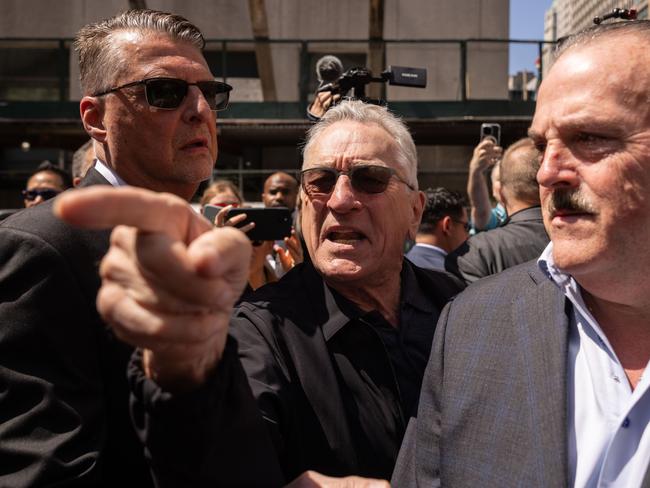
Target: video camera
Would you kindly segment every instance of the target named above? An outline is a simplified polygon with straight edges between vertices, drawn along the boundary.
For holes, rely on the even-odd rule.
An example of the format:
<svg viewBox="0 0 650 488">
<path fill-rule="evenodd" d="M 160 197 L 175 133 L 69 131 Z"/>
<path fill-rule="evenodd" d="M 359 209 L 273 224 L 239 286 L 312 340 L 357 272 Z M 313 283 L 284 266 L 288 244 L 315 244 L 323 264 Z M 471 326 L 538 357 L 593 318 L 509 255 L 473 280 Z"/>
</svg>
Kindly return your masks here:
<svg viewBox="0 0 650 488">
<path fill-rule="evenodd" d="M 427 71 L 423 68 L 418 68 L 398 66 L 390 66 L 381 73 L 379 77 L 375 77 L 369 69 L 364 67 L 354 67 L 349 69 L 342 74 L 337 79 L 318 88 L 317 93 L 329 91 L 335 94 L 340 94 L 342 98 L 351 99 L 357 99 L 368 103 L 372 103 L 380 105 L 386 105 L 386 100 L 372 99 L 366 97 L 365 92 L 366 85 L 372 82 L 388 83 L 394 86 L 400 86 L 422 88 L 426 88 L 427 78 Z M 347 95 L 352 90 L 352 96 Z"/>
</svg>

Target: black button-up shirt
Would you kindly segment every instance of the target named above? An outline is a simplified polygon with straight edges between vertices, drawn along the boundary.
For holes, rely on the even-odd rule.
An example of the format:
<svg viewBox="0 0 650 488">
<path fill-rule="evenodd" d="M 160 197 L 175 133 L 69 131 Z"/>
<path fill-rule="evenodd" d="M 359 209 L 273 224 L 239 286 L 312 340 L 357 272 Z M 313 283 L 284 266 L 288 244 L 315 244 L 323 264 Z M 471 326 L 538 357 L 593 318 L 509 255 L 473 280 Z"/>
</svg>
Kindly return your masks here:
<svg viewBox="0 0 650 488">
<path fill-rule="evenodd" d="M 246 298 L 235 310 L 231 324 L 231 339 L 213 376 L 208 383 L 185 399 L 168 398 L 145 386 L 133 388 L 137 391 L 151 391 L 135 403 L 134 412 L 141 415 L 142 435 L 149 449 L 155 449 L 159 471 L 173 465 L 173 476 L 191 483 L 222 485 L 279 486 L 309 469 L 333 476 L 357 475 L 388 479 L 392 472 L 409 416 L 414 413 L 438 315 L 444 305 L 463 286 L 447 275 L 417 268 L 405 260 L 401 275 L 401 296 L 398 327 L 394 328 L 376 311 L 365 313 L 326 284 L 310 263 L 296 267 L 278 282 L 261 288 Z M 183 446 L 183 464 L 178 463 L 179 445 Z M 282 472 L 283 480 L 274 479 L 272 472 Z M 259 481 L 251 468 L 262 474 Z"/>
</svg>

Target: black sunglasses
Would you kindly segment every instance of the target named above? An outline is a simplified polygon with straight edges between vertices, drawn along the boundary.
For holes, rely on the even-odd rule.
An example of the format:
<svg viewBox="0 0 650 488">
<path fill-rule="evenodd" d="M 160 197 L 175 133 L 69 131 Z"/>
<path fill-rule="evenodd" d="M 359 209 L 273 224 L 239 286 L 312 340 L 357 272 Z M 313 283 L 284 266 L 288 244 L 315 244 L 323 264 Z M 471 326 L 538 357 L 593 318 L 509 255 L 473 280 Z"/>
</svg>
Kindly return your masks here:
<svg viewBox="0 0 650 488">
<path fill-rule="evenodd" d="M 41 189 L 23 190 L 22 193 L 23 198 L 28 201 L 34 201 L 39 195 L 44 200 L 48 200 L 58 195 L 60 191 L 52 189 L 46 188 Z"/>
<path fill-rule="evenodd" d="M 223 82 L 215 81 L 201 81 L 194 83 L 189 83 L 184 80 L 172 78 L 148 78 L 119 86 L 102 92 L 96 93 L 92 96 L 102 96 L 131 86 L 144 85 L 145 89 L 146 99 L 149 105 L 157 108 L 171 110 L 179 107 L 188 93 L 189 86 L 197 86 L 200 90 L 205 98 L 211 110 L 218 111 L 226 109 L 229 101 L 229 94 L 233 87 Z"/>
<path fill-rule="evenodd" d="M 391 178 L 393 176 L 412 190 L 415 190 L 410 184 L 397 175 L 397 172 L 393 168 L 376 165 L 359 165 L 353 167 L 348 171 L 342 171 L 329 167 L 319 167 L 307 169 L 300 173 L 301 179 L 301 184 L 306 194 L 310 197 L 330 194 L 335 186 L 338 178 L 341 174 L 346 175 L 350 178 L 352 186 L 355 190 L 365 193 L 372 194 L 376 194 L 384 192 L 387 188 Z"/>
</svg>

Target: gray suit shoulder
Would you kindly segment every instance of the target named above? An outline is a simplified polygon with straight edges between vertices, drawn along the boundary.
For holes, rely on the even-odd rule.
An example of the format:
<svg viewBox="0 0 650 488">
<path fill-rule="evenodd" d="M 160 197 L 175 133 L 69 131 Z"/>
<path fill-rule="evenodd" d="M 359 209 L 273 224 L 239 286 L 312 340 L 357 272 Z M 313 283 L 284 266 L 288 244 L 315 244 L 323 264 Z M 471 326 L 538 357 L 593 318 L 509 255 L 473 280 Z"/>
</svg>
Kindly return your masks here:
<svg viewBox="0 0 650 488">
<path fill-rule="evenodd" d="M 485 277 L 472 283 L 454 299 L 454 307 L 467 305 L 469 306 L 476 305 L 477 301 L 482 302 L 486 301 L 506 303 L 511 302 L 524 290 L 534 286 L 547 279 L 537 264 L 537 257 L 525 263 L 514 266 L 496 274 Z"/>
</svg>

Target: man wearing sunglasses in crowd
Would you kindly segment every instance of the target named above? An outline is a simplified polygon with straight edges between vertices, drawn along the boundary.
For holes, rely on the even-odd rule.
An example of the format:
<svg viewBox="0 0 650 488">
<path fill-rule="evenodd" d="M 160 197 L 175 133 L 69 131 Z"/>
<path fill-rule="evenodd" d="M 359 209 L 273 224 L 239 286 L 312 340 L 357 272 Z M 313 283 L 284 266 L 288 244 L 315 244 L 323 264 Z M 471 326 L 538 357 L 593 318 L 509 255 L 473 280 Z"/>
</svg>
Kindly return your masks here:
<svg viewBox="0 0 650 488">
<path fill-rule="evenodd" d="M 95 303 L 100 281 L 97 266 L 109 247 L 109 231 L 88 231 L 68 226 L 52 215 L 52 200 L 14 215 L 0 225 L 0 400 L 0 465 L 0 486 L 152 486 L 151 477 L 128 415 L 128 387 L 125 372 L 133 348 L 117 340 L 98 314 Z M 82 186 L 134 186 L 172 194 L 189 200 L 201 181 L 210 177 L 217 156 L 216 111 L 227 107 L 229 86 L 215 81 L 201 52 L 205 41 L 197 28 L 182 17 L 154 11 L 130 11 L 82 28 L 74 42 L 79 58 L 83 97 L 80 103 L 81 118 L 86 131 L 93 140 L 97 159 L 84 178 Z M 232 257 L 246 256 L 248 242 L 233 229 L 223 229 L 220 245 L 238 243 Z M 92 210 L 91 221 L 116 212 L 108 200 Z M 163 196 L 155 212 L 160 221 L 172 217 Z M 230 308 L 241 291 L 237 280 L 233 300 L 224 299 Z M 129 208 L 130 213 L 139 214 L 140 206 Z M 173 278 L 173 269 L 168 269 L 167 278 Z"/>
<path fill-rule="evenodd" d="M 165 198 L 143 190 L 117 191 L 87 190 L 59 201 L 56 212 L 67 221 L 88 225 L 88 217 L 103 203 L 115 209 L 93 226 L 131 224 L 128 233 L 113 236 L 112 247 L 102 264 L 104 282 L 98 301 L 102 313 L 123 339 L 140 348 L 130 368 L 134 420 L 151 456 L 154 474 L 163 485 L 184 486 L 280 486 L 310 469 L 332 476 L 358 475 L 389 479 L 407 422 L 415 412 L 437 317 L 447 301 L 463 286 L 444 273 L 420 269 L 402 258 L 405 239 L 415 237 L 425 200 L 418 188 L 416 148 L 405 124 L 384 108 L 350 100 L 331 109 L 308 132 L 301 175 L 302 229 L 311 260 L 295 267 L 278 282 L 261 288 L 236 307 L 228 328 L 209 314 L 224 310 L 223 282 L 236 270 L 226 254 L 207 245 L 212 226 L 179 200 L 163 223 L 156 217 Z M 136 236 L 146 235 L 148 247 L 137 246 Z M 320 478 L 309 472 L 301 480 Z M 174 254 L 163 250 L 173 246 Z"/>
<path fill-rule="evenodd" d="M 43 161 L 37 168 L 35 172 L 30 175 L 25 188 L 22 193 L 25 207 L 28 208 L 38 205 L 54 197 L 68 188 L 72 187 L 72 180 L 70 174 L 48 161 Z"/>
</svg>

